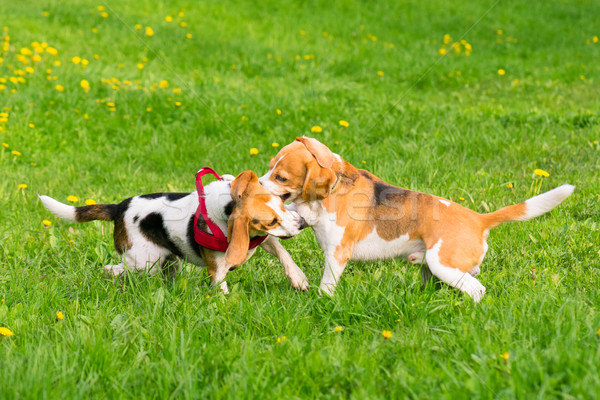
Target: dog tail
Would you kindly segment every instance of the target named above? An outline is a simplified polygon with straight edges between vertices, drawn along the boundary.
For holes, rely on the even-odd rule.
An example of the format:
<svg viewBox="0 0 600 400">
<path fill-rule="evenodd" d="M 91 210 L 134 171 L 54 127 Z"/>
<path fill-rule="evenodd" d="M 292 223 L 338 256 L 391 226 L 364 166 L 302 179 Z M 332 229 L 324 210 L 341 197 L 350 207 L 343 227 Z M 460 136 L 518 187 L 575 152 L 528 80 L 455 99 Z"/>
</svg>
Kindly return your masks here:
<svg viewBox="0 0 600 400">
<path fill-rule="evenodd" d="M 40 195 L 39 198 L 47 209 L 60 218 L 74 222 L 87 222 L 97 220 L 113 221 L 115 218 L 118 210 L 118 206 L 114 204 L 102 204 L 77 207 L 64 204 L 48 196 Z"/>
<path fill-rule="evenodd" d="M 484 222 L 487 227 L 486 229 L 490 229 L 504 222 L 511 221 L 523 221 L 531 219 L 550 211 L 571 195 L 575 188 L 573 185 L 566 184 L 531 198 L 522 203 L 505 207 L 497 211 L 487 214 L 482 215 Z"/>
</svg>

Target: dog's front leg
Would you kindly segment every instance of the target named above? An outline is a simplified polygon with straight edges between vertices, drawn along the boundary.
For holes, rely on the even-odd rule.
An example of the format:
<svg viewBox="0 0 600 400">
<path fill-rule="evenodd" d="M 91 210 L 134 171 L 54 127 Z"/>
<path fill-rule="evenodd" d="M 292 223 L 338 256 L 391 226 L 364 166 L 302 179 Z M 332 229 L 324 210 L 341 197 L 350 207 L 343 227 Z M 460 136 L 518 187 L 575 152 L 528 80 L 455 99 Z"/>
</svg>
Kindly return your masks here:
<svg viewBox="0 0 600 400">
<path fill-rule="evenodd" d="M 304 291 L 308 290 L 310 286 L 304 273 L 295 263 L 288 252 L 281 244 L 278 239 L 270 235 L 260 246 L 265 250 L 279 259 L 284 268 L 285 273 L 293 287 Z"/>
<path fill-rule="evenodd" d="M 213 252 L 211 257 L 206 260 L 205 261 L 207 265 L 207 269 L 213 287 L 216 287 L 218 284 L 224 294 L 229 294 L 227 283 L 225 280 L 226 275 L 229 270 L 230 266 L 226 261 L 224 254 L 218 254 Z"/>
<path fill-rule="evenodd" d="M 320 286 L 320 290 L 331 297 L 335 290 L 335 288 L 342 274 L 349 259 L 349 256 L 340 255 L 338 254 L 326 252 L 325 255 L 325 268 L 322 280 Z"/>
</svg>

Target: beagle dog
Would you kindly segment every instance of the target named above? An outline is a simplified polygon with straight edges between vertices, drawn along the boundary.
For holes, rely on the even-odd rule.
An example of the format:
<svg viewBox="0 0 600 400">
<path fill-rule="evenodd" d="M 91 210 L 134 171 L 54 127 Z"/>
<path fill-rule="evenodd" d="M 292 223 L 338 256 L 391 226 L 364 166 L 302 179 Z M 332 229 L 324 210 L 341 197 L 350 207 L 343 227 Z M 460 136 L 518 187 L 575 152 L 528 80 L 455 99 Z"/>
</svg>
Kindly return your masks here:
<svg viewBox="0 0 600 400">
<path fill-rule="evenodd" d="M 265 187 L 284 201 L 292 201 L 298 212 L 313 229 L 325 255 L 325 268 L 320 286 L 321 290 L 331 296 L 349 260 L 372 260 L 405 257 L 412 263 L 421 264 L 421 273 L 424 284 L 434 276 L 469 295 L 477 302 L 483 297 L 486 289 L 476 278 L 480 271 L 480 266 L 488 248 L 487 241 L 490 229 L 506 221 L 521 221 L 536 217 L 553 209 L 573 192 L 575 186 L 563 185 L 519 204 L 506 207 L 488 214 L 480 214 L 443 198 L 392 186 L 367 171 L 356 168 L 314 138 L 300 137 L 294 142 L 282 148 L 270 164 L 270 169 L 260 180 Z"/>
<path fill-rule="evenodd" d="M 309 288 L 306 277 L 276 237 L 288 238 L 297 235 L 304 226 L 304 220 L 295 212 L 287 210 L 280 198 L 272 195 L 260 184 L 254 171 L 244 171 L 235 178 L 230 175 L 224 175 L 223 180 L 215 181 L 205 186 L 205 201 L 208 218 L 228 235 L 229 245 L 226 252 L 215 251 L 198 245 L 194 238 L 194 216 L 199 204 L 197 192 L 187 193 L 159 193 L 136 196 L 125 200 L 118 204 L 106 204 L 77 207 L 66 205 L 44 195 L 39 196 L 45 207 L 57 216 L 75 222 L 86 222 L 94 220 L 114 221 L 114 244 L 118 253 L 122 255 L 123 262 L 116 265 L 107 265 L 103 268 L 108 275 L 119 276 L 129 267 L 154 273 L 160 268 L 174 268 L 176 272 L 180 271 L 183 258 L 199 266 L 206 266 L 213 286 L 219 285 L 223 292 L 229 293 L 225 279 L 227 272 L 235 266 L 240 265 L 252 256 L 256 248 L 249 250 L 249 242 L 254 237 L 266 234 L 270 235 L 260 245 L 263 249 L 277 257 L 284 267 L 286 275 L 294 288 L 304 290 Z M 197 225 L 205 232 L 212 233 L 204 220 L 200 218 Z"/>
</svg>

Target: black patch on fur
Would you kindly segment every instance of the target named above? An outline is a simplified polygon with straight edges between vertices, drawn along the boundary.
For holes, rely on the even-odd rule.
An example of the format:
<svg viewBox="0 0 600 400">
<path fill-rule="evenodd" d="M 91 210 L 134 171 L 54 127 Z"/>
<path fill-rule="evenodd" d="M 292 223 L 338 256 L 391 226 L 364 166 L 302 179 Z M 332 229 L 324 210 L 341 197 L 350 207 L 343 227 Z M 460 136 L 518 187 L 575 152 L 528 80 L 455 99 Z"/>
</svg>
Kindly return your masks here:
<svg viewBox="0 0 600 400">
<path fill-rule="evenodd" d="M 365 178 L 371 181 L 373 181 L 371 174 L 364 170 L 358 170 L 360 175 L 361 175 Z"/>
<path fill-rule="evenodd" d="M 110 221 L 116 218 L 119 206 L 114 204 L 96 204 L 98 205 L 93 205 L 77 207 L 75 209 L 75 219 L 79 222 L 87 222 L 95 220 L 101 220 Z"/>
<path fill-rule="evenodd" d="M 228 217 L 232 214 L 233 210 L 233 209 L 235 205 L 234 201 L 232 199 L 225 207 L 224 212 L 227 217 Z"/>
<path fill-rule="evenodd" d="M 183 254 L 181 251 L 170 238 L 166 229 L 165 228 L 162 215 L 158 213 L 150 213 L 140 221 L 140 230 L 146 238 L 159 246 L 168 250 L 179 257 L 183 258 Z"/>
<path fill-rule="evenodd" d="M 188 223 L 187 233 L 187 237 L 188 243 L 195 253 L 200 257 L 202 256 L 200 245 L 196 242 L 194 232 L 194 220 L 196 216 L 192 215 Z M 199 227 L 203 222 L 205 224 L 203 220 L 201 214 L 199 217 L 198 223 Z M 203 230 L 207 229 L 205 226 Z"/>
<path fill-rule="evenodd" d="M 381 181 L 373 181 L 374 195 L 374 204 L 378 206 L 382 205 L 390 207 L 396 207 L 400 205 L 404 201 L 405 201 L 409 191 L 388 184 Z"/>
<path fill-rule="evenodd" d="M 140 198 L 149 199 L 156 199 L 161 197 L 165 197 L 170 201 L 175 201 L 187 196 L 191 194 L 189 192 L 185 193 L 175 193 L 165 192 L 161 192 L 159 193 L 154 193 L 141 195 L 139 196 Z"/>
<path fill-rule="evenodd" d="M 138 221 L 139 217 L 137 214 L 135 217 L 134 215 L 133 222 L 136 223 Z"/>
</svg>

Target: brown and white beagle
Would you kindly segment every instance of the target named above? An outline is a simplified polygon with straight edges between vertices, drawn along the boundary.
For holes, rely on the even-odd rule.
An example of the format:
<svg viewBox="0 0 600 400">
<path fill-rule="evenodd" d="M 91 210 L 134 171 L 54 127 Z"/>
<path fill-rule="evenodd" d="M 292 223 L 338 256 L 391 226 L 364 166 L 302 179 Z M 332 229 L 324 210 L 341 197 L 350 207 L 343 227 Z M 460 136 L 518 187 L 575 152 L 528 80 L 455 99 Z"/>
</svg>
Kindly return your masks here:
<svg viewBox="0 0 600 400">
<path fill-rule="evenodd" d="M 292 201 L 299 213 L 313 229 L 325 255 L 325 271 L 319 288 L 327 294 L 332 294 L 349 260 L 372 260 L 405 257 L 412 263 L 422 264 L 421 273 L 424 282 L 428 281 L 432 275 L 468 294 L 477 302 L 485 294 L 485 287 L 475 278 L 488 248 L 487 241 L 490 229 L 506 221 L 527 220 L 550 211 L 573 192 L 575 186 L 563 185 L 519 204 L 506 207 L 488 214 L 480 214 L 446 199 L 393 186 L 364 170 L 356 168 L 315 139 L 302 137 L 282 148 L 270 164 L 270 169 L 260 180 L 265 187 L 284 201 Z"/>
<path fill-rule="evenodd" d="M 298 234 L 304 226 L 304 220 L 295 212 L 287 210 L 279 197 L 274 196 L 263 187 L 253 171 L 244 171 L 235 178 L 230 175 L 224 175 L 222 180 L 212 182 L 205 187 L 205 203 L 209 219 L 225 232 L 230 243 L 226 252 L 215 251 L 198 245 L 194 238 L 194 216 L 199 204 L 197 192 L 187 193 L 157 193 L 132 197 L 118 204 L 104 204 L 75 207 L 61 203 L 47 196 L 39 196 L 45 207 L 59 217 L 76 222 L 86 222 L 94 220 L 115 221 L 114 242 L 117 252 L 122 255 L 123 262 L 116 265 L 105 265 L 105 273 L 119 277 L 127 267 L 156 273 L 159 268 L 174 267 L 179 271 L 183 259 L 200 266 L 206 266 L 213 286 L 219 284 L 224 293 L 229 293 L 224 277 L 231 268 L 241 264 L 255 253 L 256 248 L 249 250 L 249 243 L 252 237 L 268 234 L 267 239 L 260 244 L 263 249 L 274 255 L 280 260 L 293 287 L 306 291 L 309 286 L 303 271 L 298 267 L 276 237 L 290 237 Z M 212 233 L 202 217 L 197 223 L 204 232 Z"/>
</svg>

